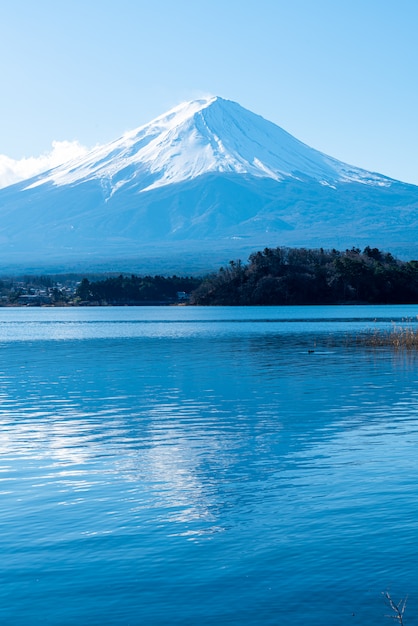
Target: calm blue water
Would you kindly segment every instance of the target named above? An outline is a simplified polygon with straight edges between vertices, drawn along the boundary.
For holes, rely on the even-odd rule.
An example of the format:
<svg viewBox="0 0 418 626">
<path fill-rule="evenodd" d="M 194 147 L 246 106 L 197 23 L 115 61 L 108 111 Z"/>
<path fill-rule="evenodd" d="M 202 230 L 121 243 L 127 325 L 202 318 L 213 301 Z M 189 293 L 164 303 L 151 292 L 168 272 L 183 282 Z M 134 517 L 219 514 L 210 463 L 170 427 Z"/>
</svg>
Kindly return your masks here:
<svg viewBox="0 0 418 626">
<path fill-rule="evenodd" d="M 389 623 L 381 592 L 389 589 L 395 600 L 409 594 L 404 623 L 415 623 L 418 612 L 418 360 L 414 354 L 356 347 L 347 342 L 347 336 L 361 334 L 364 330 L 417 323 L 418 307 L 299 307 L 209 308 L 175 307 L 47 309 L 0 309 L 0 624 L 5 625 L 270 625 L 309 626 Z"/>
</svg>

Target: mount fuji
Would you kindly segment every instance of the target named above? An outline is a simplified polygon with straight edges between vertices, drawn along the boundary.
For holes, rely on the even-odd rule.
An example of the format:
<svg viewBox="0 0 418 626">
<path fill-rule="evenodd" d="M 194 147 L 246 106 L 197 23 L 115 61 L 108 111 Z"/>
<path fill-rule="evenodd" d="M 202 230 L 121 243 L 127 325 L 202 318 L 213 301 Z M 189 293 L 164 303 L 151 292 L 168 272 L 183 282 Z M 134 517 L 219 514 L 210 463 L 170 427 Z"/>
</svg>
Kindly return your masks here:
<svg viewBox="0 0 418 626">
<path fill-rule="evenodd" d="M 74 270 L 196 271 L 215 267 L 218 262 L 248 255 L 251 251 L 268 246 L 345 247 L 373 245 L 407 258 L 418 257 L 418 187 L 346 164 L 307 146 L 276 125 L 232 102 L 218 97 L 211 97 L 182 104 L 111 143 L 97 147 L 84 156 L 29 179 L 0 190 L 0 262 L 3 268 Z"/>
</svg>

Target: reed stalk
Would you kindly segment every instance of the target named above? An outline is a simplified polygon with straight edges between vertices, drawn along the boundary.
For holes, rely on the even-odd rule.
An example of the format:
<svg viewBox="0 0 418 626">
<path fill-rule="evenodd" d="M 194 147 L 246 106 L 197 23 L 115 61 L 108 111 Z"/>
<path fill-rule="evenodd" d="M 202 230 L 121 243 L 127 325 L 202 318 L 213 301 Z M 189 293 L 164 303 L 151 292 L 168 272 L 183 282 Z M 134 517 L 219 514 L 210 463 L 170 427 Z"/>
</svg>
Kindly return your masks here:
<svg viewBox="0 0 418 626">
<path fill-rule="evenodd" d="M 385 330 L 377 329 L 364 334 L 357 338 L 357 343 L 368 346 L 375 347 L 391 347 L 395 349 L 406 349 L 411 350 L 418 349 L 418 328 L 394 326 L 393 328 Z"/>
</svg>

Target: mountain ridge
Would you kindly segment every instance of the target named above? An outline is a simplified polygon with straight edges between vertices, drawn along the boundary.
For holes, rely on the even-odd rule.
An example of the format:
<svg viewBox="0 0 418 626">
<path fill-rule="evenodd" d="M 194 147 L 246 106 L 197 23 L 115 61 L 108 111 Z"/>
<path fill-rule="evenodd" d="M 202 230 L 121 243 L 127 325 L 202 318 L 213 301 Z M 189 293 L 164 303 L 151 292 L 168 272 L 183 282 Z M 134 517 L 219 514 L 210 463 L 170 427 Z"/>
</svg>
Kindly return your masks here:
<svg viewBox="0 0 418 626">
<path fill-rule="evenodd" d="M 0 190 L 0 262 L 28 267 L 28 261 L 37 265 L 84 264 L 90 269 L 104 263 L 117 268 L 129 258 L 142 265 L 147 256 L 169 263 L 169 258 L 181 257 L 185 250 L 216 263 L 221 259 L 242 256 L 260 247 L 282 245 L 338 248 L 371 245 L 403 255 L 418 254 L 416 239 L 418 224 L 418 187 L 341 162 L 304 144 L 281 128 L 235 103 L 218 97 L 210 97 L 179 105 L 110 143 L 95 148 L 86 155 L 31 178 Z"/>
<path fill-rule="evenodd" d="M 245 109 L 235 102 L 215 96 L 208 98 L 184 103 L 159 116 L 150 122 L 124 134 L 119 139 L 95 148 L 82 158 L 54 168 L 48 177 L 41 173 L 37 178 L 36 186 L 51 181 L 58 185 L 72 183 L 97 177 L 111 178 L 126 167 L 133 164 L 151 174 L 157 174 L 157 181 L 140 189 L 145 191 L 167 184 L 193 179 L 197 176 L 214 171 L 223 172 L 234 172 L 279 180 L 290 177 L 298 178 L 295 172 L 325 182 L 364 182 L 368 184 L 390 185 L 391 178 L 346 164 L 306 145 L 275 124 Z M 258 130 L 257 136 L 253 138 L 255 126 Z M 222 137 L 218 136 L 221 129 Z"/>
</svg>

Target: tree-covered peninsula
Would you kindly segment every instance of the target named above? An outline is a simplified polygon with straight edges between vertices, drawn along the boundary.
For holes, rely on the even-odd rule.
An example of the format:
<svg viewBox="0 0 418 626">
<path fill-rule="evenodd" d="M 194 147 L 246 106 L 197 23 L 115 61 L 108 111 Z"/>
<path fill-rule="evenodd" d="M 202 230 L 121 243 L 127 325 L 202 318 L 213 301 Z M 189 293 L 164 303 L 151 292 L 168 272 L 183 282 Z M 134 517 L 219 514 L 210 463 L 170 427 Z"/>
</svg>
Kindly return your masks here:
<svg viewBox="0 0 418 626">
<path fill-rule="evenodd" d="M 228 267 L 222 267 L 217 273 L 206 278 L 191 295 L 190 303 L 202 305 L 288 305 L 311 304 L 360 303 L 418 303 L 418 261 L 402 262 L 390 254 L 368 246 L 362 251 L 356 247 L 345 251 L 301 248 L 297 249 L 284 247 L 268 248 L 250 255 L 248 263 L 237 261 L 231 261 Z"/>
</svg>

